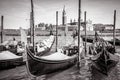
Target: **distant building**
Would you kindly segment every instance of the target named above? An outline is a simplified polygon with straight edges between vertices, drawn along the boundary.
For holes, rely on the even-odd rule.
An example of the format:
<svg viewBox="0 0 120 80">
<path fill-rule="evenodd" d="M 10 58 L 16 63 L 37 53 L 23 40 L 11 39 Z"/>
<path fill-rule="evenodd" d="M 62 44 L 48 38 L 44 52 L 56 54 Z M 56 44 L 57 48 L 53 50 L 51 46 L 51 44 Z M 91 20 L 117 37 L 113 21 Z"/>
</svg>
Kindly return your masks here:
<svg viewBox="0 0 120 80">
<path fill-rule="evenodd" d="M 21 35 L 20 30 L 21 29 L 4 29 L 3 31 L 3 35 L 12 36 L 20 36 Z M 26 32 L 28 35 L 28 29 L 24 29 Z"/>
<path fill-rule="evenodd" d="M 111 30 L 109 29 L 113 30 L 113 25 L 111 24 L 104 24 L 106 30 Z"/>
<path fill-rule="evenodd" d="M 97 31 L 104 33 L 113 33 L 113 24 L 94 24 L 93 27 L 94 25 L 94 30 Z M 120 29 L 115 29 L 116 33 L 120 33 Z"/>
<path fill-rule="evenodd" d="M 46 28 L 46 24 L 48 27 L 48 24 L 40 23 L 35 27 L 36 29 L 45 30 Z"/>
<path fill-rule="evenodd" d="M 104 24 L 105 28 L 103 32 L 109 33 L 113 33 L 113 24 L 105 24 L 105 26 Z M 116 34 L 117 33 L 120 33 L 120 29 L 115 29 Z"/>
<path fill-rule="evenodd" d="M 96 31 L 104 31 L 105 27 L 103 24 L 93 24 L 95 32 Z"/>
<path fill-rule="evenodd" d="M 18 29 L 4 29 L 3 32 L 4 35 L 12 36 L 10 35 L 15 36 L 20 36 L 20 30 Z"/>
</svg>

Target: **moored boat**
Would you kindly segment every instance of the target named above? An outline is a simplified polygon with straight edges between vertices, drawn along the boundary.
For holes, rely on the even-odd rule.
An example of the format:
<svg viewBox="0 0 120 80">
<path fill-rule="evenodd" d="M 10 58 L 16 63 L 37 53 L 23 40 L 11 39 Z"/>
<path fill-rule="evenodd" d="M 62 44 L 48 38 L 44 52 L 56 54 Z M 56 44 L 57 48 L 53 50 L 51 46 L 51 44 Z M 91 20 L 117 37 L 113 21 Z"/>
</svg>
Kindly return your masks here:
<svg viewBox="0 0 120 80">
<path fill-rule="evenodd" d="M 119 57 L 118 56 L 113 54 L 113 53 L 108 52 L 108 51 L 105 46 L 102 46 L 101 50 L 96 50 L 98 49 L 93 50 L 89 50 L 93 52 L 92 54 L 94 54 L 92 58 L 90 59 L 92 59 L 92 63 L 93 65 L 92 66 L 101 72 L 107 75 L 108 75 L 108 73 L 110 70 L 111 69 L 118 63 L 119 59 Z"/>
<path fill-rule="evenodd" d="M 90 54 L 93 56 L 91 57 L 92 61 L 92 67 L 96 68 L 98 70 L 103 73 L 103 74 L 108 75 L 108 72 L 118 63 L 119 59 L 120 58 L 116 55 L 115 54 L 115 48 L 109 43 L 104 40 L 104 39 L 98 37 L 100 36 L 97 36 L 97 40 L 95 41 L 94 42 L 89 48 L 89 54 Z"/>
<path fill-rule="evenodd" d="M 0 70 L 1 70 L 13 67 L 24 64 L 23 59 L 23 57 L 22 56 L 18 56 L 13 53 L 9 51 L 1 51 L 0 54 Z"/>
<path fill-rule="evenodd" d="M 94 39 L 95 38 L 91 36 L 87 36 L 87 38 L 86 36 L 87 42 L 93 43 Z M 103 37 L 103 39 L 113 45 L 114 40 L 112 39 L 110 39 Z M 118 46 L 120 45 L 120 40 L 116 38 L 115 39 L 115 45 Z M 82 40 L 85 41 L 85 36 L 81 36 Z"/>
<path fill-rule="evenodd" d="M 116 38 L 115 39 L 115 44 L 116 46 L 120 46 L 120 40 Z M 114 41 L 113 39 L 109 40 L 107 38 L 106 42 L 107 41 L 111 44 L 113 45 Z"/>
<path fill-rule="evenodd" d="M 86 41 L 92 43 L 93 43 L 94 37 L 90 36 L 92 37 L 88 36 L 86 36 Z M 82 40 L 85 41 L 85 36 L 81 36 Z"/>
<path fill-rule="evenodd" d="M 0 51 L 6 51 L 7 50 L 15 54 L 16 55 L 22 56 L 23 52 L 24 54 L 25 49 L 26 48 L 22 46 L 26 45 L 22 43 L 24 42 L 19 41 L 17 42 L 16 40 L 14 45 L 14 41 L 10 40 L 9 40 L 4 42 L 0 45 Z"/>
<path fill-rule="evenodd" d="M 30 73 L 35 76 L 38 76 L 46 74 L 52 73 L 57 71 L 66 69 L 76 64 L 77 58 L 77 54 L 74 54 L 69 56 L 63 52 L 66 50 L 62 51 L 64 50 L 61 50 L 61 49 L 54 53 L 50 55 L 44 56 L 39 56 L 33 55 L 35 54 L 31 52 L 28 46 L 27 49 L 27 67 Z M 82 52 L 82 49 L 81 50 Z"/>
</svg>

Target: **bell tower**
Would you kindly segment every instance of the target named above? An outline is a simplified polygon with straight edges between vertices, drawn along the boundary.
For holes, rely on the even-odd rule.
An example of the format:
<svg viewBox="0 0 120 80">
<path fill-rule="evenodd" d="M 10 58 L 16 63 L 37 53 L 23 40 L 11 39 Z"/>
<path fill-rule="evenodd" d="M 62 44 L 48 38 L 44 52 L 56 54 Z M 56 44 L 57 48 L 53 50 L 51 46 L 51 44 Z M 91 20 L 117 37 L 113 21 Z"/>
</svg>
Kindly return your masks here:
<svg viewBox="0 0 120 80">
<path fill-rule="evenodd" d="M 65 5 L 64 6 L 62 13 L 62 25 L 65 26 L 66 24 L 66 16 Z"/>
</svg>

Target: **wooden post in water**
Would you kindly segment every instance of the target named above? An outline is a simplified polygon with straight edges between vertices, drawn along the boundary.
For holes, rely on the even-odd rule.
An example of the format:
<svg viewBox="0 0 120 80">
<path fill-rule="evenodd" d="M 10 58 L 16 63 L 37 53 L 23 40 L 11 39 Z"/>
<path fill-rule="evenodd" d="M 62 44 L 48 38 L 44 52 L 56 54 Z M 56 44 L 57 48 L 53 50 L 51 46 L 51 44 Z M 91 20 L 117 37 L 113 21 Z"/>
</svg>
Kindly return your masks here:
<svg viewBox="0 0 120 80">
<path fill-rule="evenodd" d="M 58 11 L 56 11 L 56 51 L 57 53 L 58 41 L 58 28 L 57 30 L 58 26 Z"/>
<path fill-rule="evenodd" d="M 35 49 L 34 38 L 34 29 L 35 31 L 34 26 L 34 11 L 33 0 L 31 0 L 31 8 L 32 20 L 32 29 L 33 33 L 32 31 L 33 41 L 33 45 L 34 51 L 35 53 Z"/>
<path fill-rule="evenodd" d="M 84 13 L 84 17 L 85 29 L 85 57 L 87 55 L 86 44 L 87 40 L 86 33 L 86 10 Z"/>
<path fill-rule="evenodd" d="M 80 59 L 81 61 L 80 52 L 80 32 L 81 20 L 81 0 L 79 0 L 79 4 L 77 5 L 79 5 L 78 12 L 78 65 L 77 63 L 79 70 L 80 68 Z"/>
<path fill-rule="evenodd" d="M 113 45 L 115 49 L 115 32 L 116 20 L 116 10 L 114 10 L 114 18 L 113 31 Z"/>
<path fill-rule="evenodd" d="M 32 33 L 33 35 L 32 30 L 32 12 L 30 12 L 30 43 L 32 43 Z"/>
<path fill-rule="evenodd" d="M 5 17 L 1 16 L 1 43 L 3 43 L 3 24 L 4 18 Z"/>
</svg>

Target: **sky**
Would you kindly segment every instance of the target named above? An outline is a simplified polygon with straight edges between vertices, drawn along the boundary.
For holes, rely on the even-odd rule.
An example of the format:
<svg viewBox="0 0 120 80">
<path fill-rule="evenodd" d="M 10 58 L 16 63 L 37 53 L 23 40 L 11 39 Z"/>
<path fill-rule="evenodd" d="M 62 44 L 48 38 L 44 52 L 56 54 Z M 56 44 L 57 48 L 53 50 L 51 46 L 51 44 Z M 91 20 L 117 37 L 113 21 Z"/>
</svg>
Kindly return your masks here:
<svg viewBox="0 0 120 80">
<path fill-rule="evenodd" d="M 70 19 L 78 19 L 78 0 L 33 0 L 34 2 L 34 8 L 35 24 L 42 23 L 42 22 L 50 24 L 55 24 L 56 20 L 56 11 L 58 11 L 59 20 L 59 24 L 63 23 L 62 22 L 62 11 L 65 4 L 66 16 L 67 16 L 67 20 L 68 24 L 70 21 Z M 84 17 L 84 11 L 87 11 L 87 20 L 91 19 L 93 23 L 94 23 L 113 24 L 113 20 L 114 10 L 118 11 L 117 12 L 116 28 L 120 28 L 120 0 L 81 0 L 81 9 L 82 9 L 81 13 L 82 20 Z M 30 10 L 31 12 L 30 0 L 0 0 L 0 16 L 4 15 L 4 28 L 7 29 L 7 28 L 12 29 L 18 29 L 19 27 L 26 28 L 24 29 L 29 28 L 30 24 Z M 1 21 L 0 19 L 0 23 L 1 25 Z"/>
</svg>

